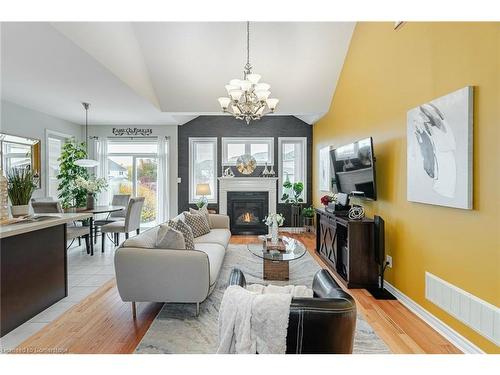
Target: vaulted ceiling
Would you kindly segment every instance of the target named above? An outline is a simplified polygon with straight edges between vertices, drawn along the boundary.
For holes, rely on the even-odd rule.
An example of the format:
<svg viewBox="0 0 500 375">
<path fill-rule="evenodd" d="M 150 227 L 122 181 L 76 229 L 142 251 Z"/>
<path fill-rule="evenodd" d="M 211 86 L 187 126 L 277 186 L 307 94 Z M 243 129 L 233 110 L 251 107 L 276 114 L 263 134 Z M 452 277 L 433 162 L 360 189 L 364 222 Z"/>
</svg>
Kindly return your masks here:
<svg viewBox="0 0 500 375">
<path fill-rule="evenodd" d="M 85 100 L 92 104 L 90 115 L 91 123 L 117 125 L 161 124 L 172 125 L 182 124 L 201 114 L 221 114 L 217 98 L 225 95 L 224 85 L 231 79 L 242 76 L 242 69 L 246 59 L 246 24 L 242 22 L 227 23 L 205 22 L 188 23 L 174 22 L 125 23 L 120 22 L 76 22 L 72 23 L 3 23 L 1 33 L 1 86 L 3 99 L 77 123 L 83 123 L 84 113 L 80 103 Z M 354 28 L 354 23 L 299 23 L 267 22 L 263 23 L 251 23 L 250 56 L 255 71 L 263 76 L 262 81 L 270 84 L 273 97 L 280 98 L 277 114 L 294 115 L 311 124 L 328 111 Z"/>
</svg>

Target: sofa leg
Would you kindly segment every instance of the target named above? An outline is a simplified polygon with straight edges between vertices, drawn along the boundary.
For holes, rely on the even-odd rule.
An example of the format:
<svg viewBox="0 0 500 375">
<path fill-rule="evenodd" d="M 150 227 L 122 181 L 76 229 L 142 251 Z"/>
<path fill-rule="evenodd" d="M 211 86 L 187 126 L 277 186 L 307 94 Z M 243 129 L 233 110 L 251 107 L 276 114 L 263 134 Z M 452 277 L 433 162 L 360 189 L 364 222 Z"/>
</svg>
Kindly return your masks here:
<svg viewBox="0 0 500 375">
<path fill-rule="evenodd" d="M 132 302 L 132 315 L 134 320 L 136 320 L 137 316 L 136 307 L 136 302 Z"/>
<path fill-rule="evenodd" d="M 200 313 L 200 304 L 198 301 L 196 304 L 196 317 L 198 317 Z"/>
</svg>

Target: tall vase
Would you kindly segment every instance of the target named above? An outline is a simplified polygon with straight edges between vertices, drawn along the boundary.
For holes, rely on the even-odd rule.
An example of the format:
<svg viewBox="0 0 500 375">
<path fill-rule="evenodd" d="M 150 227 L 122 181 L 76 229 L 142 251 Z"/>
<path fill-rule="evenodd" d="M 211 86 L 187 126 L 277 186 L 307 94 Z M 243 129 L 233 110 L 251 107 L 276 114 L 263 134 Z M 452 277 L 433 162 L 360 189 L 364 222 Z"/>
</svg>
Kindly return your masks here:
<svg viewBox="0 0 500 375">
<path fill-rule="evenodd" d="M 95 208 L 96 204 L 96 199 L 93 194 L 87 194 L 87 201 L 86 208 L 89 210 L 91 210 Z"/>
<path fill-rule="evenodd" d="M 279 238 L 278 235 L 278 224 L 276 220 L 273 220 L 273 223 L 270 228 L 271 232 L 271 242 L 273 245 L 277 245 L 278 243 Z"/>
</svg>

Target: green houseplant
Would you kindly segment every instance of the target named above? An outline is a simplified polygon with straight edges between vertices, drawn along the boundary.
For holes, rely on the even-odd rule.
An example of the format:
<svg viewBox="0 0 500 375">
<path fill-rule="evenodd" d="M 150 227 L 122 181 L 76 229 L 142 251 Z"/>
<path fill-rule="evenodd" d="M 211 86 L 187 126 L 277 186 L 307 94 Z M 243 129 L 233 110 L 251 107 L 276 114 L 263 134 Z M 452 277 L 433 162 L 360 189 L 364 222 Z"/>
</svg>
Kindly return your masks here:
<svg viewBox="0 0 500 375">
<path fill-rule="evenodd" d="M 85 143 L 78 143 L 73 140 L 64 144 L 61 155 L 59 159 L 60 163 L 60 170 L 57 176 L 59 183 L 58 188 L 59 192 L 59 196 L 63 208 L 78 207 L 85 207 L 87 202 L 87 190 L 74 184 L 78 177 L 85 179 L 89 179 L 89 174 L 86 168 L 75 165 L 76 160 L 87 158 Z"/>
<path fill-rule="evenodd" d="M 304 202 L 301 196 L 304 189 L 304 184 L 299 181 L 293 183 L 289 181 L 288 174 L 286 180 L 283 184 L 284 192 L 281 199 L 285 204 L 291 204 L 292 221 L 291 223 L 292 227 L 299 227 L 300 207 L 303 202 Z"/>
<path fill-rule="evenodd" d="M 311 206 L 310 207 L 306 207 L 302 209 L 302 215 L 304 218 L 304 227 L 305 225 L 307 231 L 312 231 L 314 224 L 315 209 Z"/>
<path fill-rule="evenodd" d="M 14 168 L 9 172 L 7 177 L 8 183 L 8 193 L 12 206 L 12 216 L 24 216 L 29 214 L 29 203 L 32 195 L 36 187 L 35 180 L 33 173 L 29 166 L 25 167 L 19 168 Z"/>
</svg>

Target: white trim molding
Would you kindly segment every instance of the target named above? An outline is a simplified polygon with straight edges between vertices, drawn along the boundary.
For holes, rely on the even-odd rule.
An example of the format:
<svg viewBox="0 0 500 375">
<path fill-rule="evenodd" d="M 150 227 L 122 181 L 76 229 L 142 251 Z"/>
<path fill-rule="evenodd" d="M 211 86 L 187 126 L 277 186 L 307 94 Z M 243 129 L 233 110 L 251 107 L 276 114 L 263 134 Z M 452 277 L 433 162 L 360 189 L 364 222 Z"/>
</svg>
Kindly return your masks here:
<svg viewBox="0 0 500 375">
<path fill-rule="evenodd" d="M 220 214 L 227 215 L 227 192 L 232 191 L 243 191 L 247 192 L 264 191 L 268 192 L 268 205 L 269 213 L 276 213 L 277 205 L 276 195 L 277 189 L 276 185 L 278 178 L 241 177 L 219 177 L 219 208 Z"/>
<path fill-rule="evenodd" d="M 467 354 L 484 354 L 484 351 L 471 342 L 425 309 L 388 282 L 384 280 L 384 285 L 388 291 L 392 293 L 397 299 L 401 303 L 435 330 L 460 350 Z"/>
</svg>

